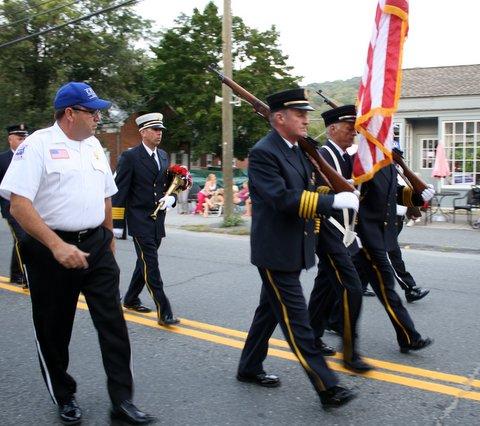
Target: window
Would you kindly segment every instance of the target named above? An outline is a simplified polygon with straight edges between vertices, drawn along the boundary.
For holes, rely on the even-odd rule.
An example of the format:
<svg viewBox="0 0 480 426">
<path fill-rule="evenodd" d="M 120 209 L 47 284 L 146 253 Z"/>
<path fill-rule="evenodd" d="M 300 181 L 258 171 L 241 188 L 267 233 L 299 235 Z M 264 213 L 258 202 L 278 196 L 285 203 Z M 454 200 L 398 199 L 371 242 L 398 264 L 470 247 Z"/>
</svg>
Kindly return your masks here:
<svg viewBox="0 0 480 426">
<path fill-rule="evenodd" d="M 421 169 L 432 169 L 434 165 L 435 159 L 436 148 L 438 144 L 438 139 L 421 139 L 421 144 L 422 148 L 421 155 Z"/>
<path fill-rule="evenodd" d="M 445 143 L 446 153 L 452 173 L 451 180 L 451 184 L 480 184 L 480 121 L 458 121 L 454 122 L 443 122 L 443 132 Z"/>
</svg>

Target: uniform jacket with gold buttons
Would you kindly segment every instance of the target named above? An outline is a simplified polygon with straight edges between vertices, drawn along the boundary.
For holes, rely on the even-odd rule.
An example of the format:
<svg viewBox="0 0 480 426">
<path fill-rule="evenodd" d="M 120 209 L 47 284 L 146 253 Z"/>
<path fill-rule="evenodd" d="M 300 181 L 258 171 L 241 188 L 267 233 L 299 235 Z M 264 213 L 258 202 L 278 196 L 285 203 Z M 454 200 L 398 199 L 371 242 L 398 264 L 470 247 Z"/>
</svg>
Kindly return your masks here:
<svg viewBox="0 0 480 426">
<path fill-rule="evenodd" d="M 250 195 L 252 202 L 251 261 L 256 266 L 273 270 L 293 272 L 314 266 L 316 237 L 314 233 L 314 219 L 319 214 L 330 214 L 333 202 L 333 195 L 322 195 L 317 192 L 311 163 L 302 154 L 298 156 L 274 129 L 269 134 L 254 145 L 249 154 L 249 167 L 248 171 Z"/>
<path fill-rule="evenodd" d="M 150 216 L 155 209 L 159 199 L 163 197 L 167 187 L 167 171 L 169 164 L 167 153 L 160 149 L 156 150 L 160 164 L 160 171 L 154 159 L 149 156 L 142 143 L 135 147 L 122 153 L 119 160 L 115 175 L 115 182 L 119 190 L 112 199 L 114 228 L 125 228 L 125 221 L 128 230 L 128 234 L 132 236 L 154 236 L 162 239 L 165 235 L 164 221 L 165 217 L 165 211 L 160 210 L 155 221 Z"/>
</svg>

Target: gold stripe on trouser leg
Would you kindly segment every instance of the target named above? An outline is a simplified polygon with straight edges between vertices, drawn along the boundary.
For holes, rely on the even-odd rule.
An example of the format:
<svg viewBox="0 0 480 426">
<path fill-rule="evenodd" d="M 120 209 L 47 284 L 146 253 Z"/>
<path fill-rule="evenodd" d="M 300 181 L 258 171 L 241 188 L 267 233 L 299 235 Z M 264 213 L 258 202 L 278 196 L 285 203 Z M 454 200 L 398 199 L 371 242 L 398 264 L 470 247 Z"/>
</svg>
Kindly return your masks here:
<svg viewBox="0 0 480 426">
<path fill-rule="evenodd" d="M 18 239 L 12 226 L 9 224 L 10 229 L 14 240 L 14 246 L 17 257 L 18 264 L 22 274 L 25 278 L 25 272 L 24 267 L 19 248 L 20 244 Z"/>
<path fill-rule="evenodd" d="M 153 292 L 148 281 L 147 274 L 147 267 L 141 247 L 138 241 L 139 240 L 134 237 L 133 237 L 135 240 L 137 244 L 141 254 L 141 259 L 142 261 L 144 266 L 143 270 L 143 274 L 146 286 L 148 291 L 156 306 L 157 314 L 159 319 L 161 319 L 161 311 L 159 302 L 158 302 L 154 296 Z"/>
<path fill-rule="evenodd" d="M 384 282 L 381 274 L 377 266 L 375 265 L 366 249 L 363 247 L 364 254 L 365 253 L 367 258 L 373 267 L 379 281 L 381 293 L 387 310 L 397 324 L 401 329 L 407 338 L 407 342 L 410 346 L 411 342 L 410 336 L 403 325 L 397 317 L 389 303 L 387 298 L 386 293 Z"/>
<path fill-rule="evenodd" d="M 288 316 L 288 313 L 286 307 L 283 303 L 279 292 L 268 269 L 265 269 L 267 276 L 272 287 L 277 297 L 282 309 L 283 317 L 287 327 L 288 332 L 295 354 L 306 371 L 314 378 L 317 385 L 322 391 L 327 389 L 326 388 L 323 382 L 316 372 L 314 372 L 302 355 L 295 341 Z"/>
<path fill-rule="evenodd" d="M 351 328 L 350 314 L 350 310 L 348 300 L 348 293 L 346 288 L 342 280 L 339 272 L 332 257 L 328 254 L 327 254 L 329 261 L 335 272 L 337 278 L 337 282 L 341 285 L 343 289 L 342 293 L 343 315 L 343 354 L 344 360 L 348 361 L 352 361 L 353 357 L 352 336 L 353 332 Z"/>
</svg>

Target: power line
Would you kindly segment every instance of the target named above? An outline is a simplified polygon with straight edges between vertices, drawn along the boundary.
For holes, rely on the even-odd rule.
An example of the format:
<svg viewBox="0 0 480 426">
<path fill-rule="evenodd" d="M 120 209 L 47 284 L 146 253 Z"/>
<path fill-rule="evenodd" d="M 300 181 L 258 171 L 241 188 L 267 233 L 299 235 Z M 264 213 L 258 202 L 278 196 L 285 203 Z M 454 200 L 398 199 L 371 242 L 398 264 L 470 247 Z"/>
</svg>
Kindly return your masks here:
<svg viewBox="0 0 480 426">
<path fill-rule="evenodd" d="M 72 1 L 72 2 L 60 5 L 54 8 L 46 10 L 42 12 L 28 16 L 18 20 L 1 25 L 0 24 L 0 29 L 3 28 L 11 26 L 25 21 L 29 21 L 39 16 L 52 13 L 59 10 L 77 3 L 77 1 Z"/>
<path fill-rule="evenodd" d="M 81 21 L 89 19 L 93 17 L 119 8 L 127 5 L 135 3 L 142 0 L 129 0 L 124 2 L 117 5 L 106 8 L 98 11 L 75 19 L 62 24 L 57 25 L 35 33 L 22 37 L 7 42 L 0 45 L 0 49 L 1 49 L 26 40 L 35 37 L 57 30 L 66 26 L 74 24 Z"/>
</svg>

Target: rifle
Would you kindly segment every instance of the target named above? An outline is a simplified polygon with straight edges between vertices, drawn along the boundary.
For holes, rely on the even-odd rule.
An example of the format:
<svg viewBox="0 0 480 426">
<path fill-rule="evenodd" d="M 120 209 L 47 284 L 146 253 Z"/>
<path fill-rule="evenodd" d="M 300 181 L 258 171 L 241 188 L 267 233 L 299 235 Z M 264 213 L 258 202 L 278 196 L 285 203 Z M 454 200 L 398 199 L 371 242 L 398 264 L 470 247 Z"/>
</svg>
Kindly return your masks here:
<svg viewBox="0 0 480 426">
<path fill-rule="evenodd" d="M 400 152 L 395 148 L 392 151 L 392 157 L 395 163 L 399 165 L 402 169 L 403 173 L 400 174 L 407 184 L 407 185 L 411 187 L 415 193 L 421 194 L 427 187 L 427 184 L 410 169 L 406 164 Z"/>
<path fill-rule="evenodd" d="M 323 97 L 323 101 L 333 109 L 338 108 L 340 105 L 337 104 L 332 100 L 325 95 L 324 95 L 322 90 L 320 89 L 316 92 L 322 99 Z"/>
<path fill-rule="evenodd" d="M 302 138 L 298 141 L 300 148 L 304 151 L 311 162 L 324 181 L 332 188 L 334 192 L 354 192 L 355 188 L 341 175 L 331 166 L 326 161 L 318 152 L 316 148 L 318 142 L 310 137 Z M 256 113 L 268 121 L 269 120 L 270 110 L 267 105 L 234 81 L 217 70 L 214 64 L 207 66 L 209 71 L 213 72 L 220 79 L 222 83 L 230 87 L 234 94 L 249 103 L 254 109 Z"/>
</svg>

